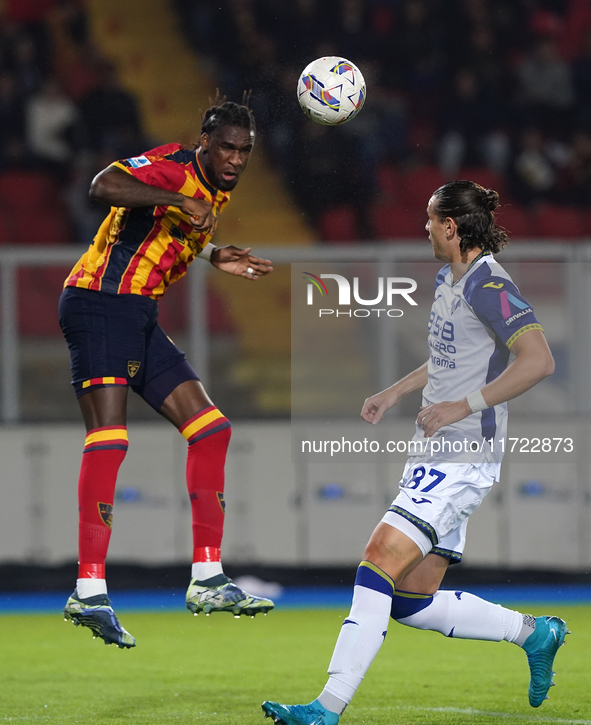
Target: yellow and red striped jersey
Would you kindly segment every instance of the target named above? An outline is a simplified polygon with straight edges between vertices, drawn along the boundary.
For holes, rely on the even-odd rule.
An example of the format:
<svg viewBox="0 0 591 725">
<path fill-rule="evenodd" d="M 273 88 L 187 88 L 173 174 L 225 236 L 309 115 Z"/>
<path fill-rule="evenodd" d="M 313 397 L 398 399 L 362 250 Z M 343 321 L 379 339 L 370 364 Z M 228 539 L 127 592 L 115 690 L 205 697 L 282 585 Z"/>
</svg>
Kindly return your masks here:
<svg viewBox="0 0 591 725">
<path fill-rule="evenodd" d="M 120 294 L 136 294 L 159 298 L 170 284 L 184 275 L 188 266 L 211 239 L 211 234 L 194 232 L 188 217 L 177 208 L 169 206 L 135 208 L 113 207 L 99 229 L 93 243 L 72 270 L 64 285 Z M 213 213 L 217 217 L 229 200 L 231 194 L 215 189 L 207 180 L 196 151 L 183 148 L 180 144 L 170 144 L 153 149 L 138 157 L 118 161 L 112 164 L 148 184 L 211 202 L 213 207 Z"/>
</svg>

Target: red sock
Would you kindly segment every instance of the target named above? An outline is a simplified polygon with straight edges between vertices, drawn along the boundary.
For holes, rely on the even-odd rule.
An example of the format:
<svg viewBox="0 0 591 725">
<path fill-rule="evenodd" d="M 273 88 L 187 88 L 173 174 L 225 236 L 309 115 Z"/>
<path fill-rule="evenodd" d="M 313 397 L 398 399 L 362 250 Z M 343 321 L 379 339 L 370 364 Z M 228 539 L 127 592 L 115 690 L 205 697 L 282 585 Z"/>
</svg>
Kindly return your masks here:
<svg viewBox="0 0 591 725">
<path fill-rule="evenodd" d="M 218 561 L 223 532 L 225 503 L 224 498 L 224 468 L 227 450 L 231 434 L 231 427 L 229 422 L 216 407 L 210 406 L 200 411 L 183 425 L 179 430 L 189 442 L 187 461 L 187 484 L 192 510 L 193 532 L 193 561 Z"/>
<path fill-rule="evenodd" d="M 113 505 L 115 488 L 118 471 L 128 448 L 127 430 L 125 426 L 110 426 L 91 430 L 86 438 L 78 486 L 79 504 L 79 578 L 105 579 L 105 561 L 111 534 Z"/>
</svg>

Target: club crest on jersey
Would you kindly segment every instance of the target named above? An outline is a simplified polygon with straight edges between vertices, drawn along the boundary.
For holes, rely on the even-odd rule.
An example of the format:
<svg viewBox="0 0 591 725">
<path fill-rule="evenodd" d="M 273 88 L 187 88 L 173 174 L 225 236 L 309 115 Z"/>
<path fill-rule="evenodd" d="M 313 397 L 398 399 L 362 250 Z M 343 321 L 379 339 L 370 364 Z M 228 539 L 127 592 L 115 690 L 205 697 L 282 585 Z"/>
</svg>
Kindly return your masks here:
<svg viewBox="0 0 591 725">
<path fill-rule="evenodd" d="M 134 168 L 138 168 L 146 165 L 150 165 L 151 161 L 144 155 L 140 156 L 127 159 L 128 163 Z"/>
<path fill-rule="evenodd" d="M 97 504 L 100 517 L 105 525 L 112 529 L 113 513 L 113 506 L 110 504 L 98 502 Z"/>
<path fill-rule="evenodd" d="M 128 374 L 130 377 L 134 377 L 138 371 L 141 365 L 141 362 L 137 361 L 128 361 L 127 366 Z"/>
<path fill-rule="evenodd" d="M 184 244 L 185 238 L 185 234 L 177 225 L 172 225 L 169 231 L 170 236 Z"/>
<path fill-rule="evenodd" d="M 224 494 L 221 492 L 217 492 L 217 495 L 218 501 L 223 512 L 225 513 L 225 508 L 226 506 L 224 498 Z"/>
<path fill-rule="evenodd" d="M 456 310 L 460 307 L 461 303 L 461 298 L 460 296 L 456 296 L 453 301 L 451 305 L 450 311 L 450 315 L 453 315 Z"/>
</svg>

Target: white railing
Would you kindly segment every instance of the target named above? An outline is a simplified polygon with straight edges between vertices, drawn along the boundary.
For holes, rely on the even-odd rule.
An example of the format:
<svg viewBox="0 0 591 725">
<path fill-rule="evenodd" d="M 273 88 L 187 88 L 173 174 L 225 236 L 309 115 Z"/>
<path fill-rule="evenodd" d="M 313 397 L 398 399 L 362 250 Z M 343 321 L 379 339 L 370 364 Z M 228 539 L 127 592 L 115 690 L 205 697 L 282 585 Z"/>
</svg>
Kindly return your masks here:
<svg viewBox="0 0 591 725">
<path fill-rule="evenodd" d="M 591 306 L 591 275 L 588 268 L 591 260 L 591 242 L 569 244 L 556 240 L 542 243 L 534 242 L 516 243 L 503 251 L 499 261 L 515 262 L 533 260 L 551 262 L 569 262 L 568 303 L 571 321 L 577 330 L 577 353 L 569 371 L 571 380 L 573 412 L 591 412 L 591 377 L 588 372 L 588 362 L 591 358 L 591 324 L 588 319 Z M 19 365 L 21 342 L 17 322 L 17 275 L 19 268 L 39 267 L 74 264 L 82 250 L 78 247 L 21 247 L 5 246 L 0 249 L 0 301 L 1 307 L 0 354 L 1 370 L 0 391 L 1 395 L 0 418 L 1 422 L 18 422 L 21 418 L 19 395 L 20 386 Z M 370 262 L 388 264 L 399 262 L 433 261 L 431 246 L 423 239 L 370 244 L 317 246 L 309 247 L 270 246 L 256 247 L 255 254 L 272 259 L 274 264 L 286 264 L 294 262 Z M 204 281 L 211 267 L 198 261 L 189 269 L 189 355 L 207 386 L 208 342 L 206 326 L 206 298 Z M 390 370 L 389 352 L 385 349 L 379 352 L 381 359 L 379 366 L 382 370 Z"/>
</svg>

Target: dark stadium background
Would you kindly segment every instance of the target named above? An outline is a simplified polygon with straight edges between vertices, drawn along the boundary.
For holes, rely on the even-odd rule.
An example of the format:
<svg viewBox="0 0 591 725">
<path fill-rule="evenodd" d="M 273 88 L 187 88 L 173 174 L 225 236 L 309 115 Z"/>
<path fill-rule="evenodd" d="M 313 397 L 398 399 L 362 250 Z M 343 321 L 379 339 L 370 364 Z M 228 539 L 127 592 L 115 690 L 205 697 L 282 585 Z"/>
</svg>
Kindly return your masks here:
<svg viewBox="0 0 591 725">
<path fill-rule="evenodd" d="M 0 4 L 0 266 L 12 274 L 8 254 L 41 247 L 55 262 L 39 266 L 18 262 L 15 322 L 19 343 L 17 407 L 5 406 L 0 437 L 20 426 L 51 426 L 78 423 L 77 407 L 69 386 L 66 352 L 54 313 L 62 282 L 73 261 L 89 243 L 105 211 L 88 200 L 87 191 L 92 176 L 114 159 L 134 156 L 164 141 L 190 142 L 198 136 L 199 118 L 215 91 L 239 102 L 246 90 L 258 123 L 257 159 L 236 193 L 250 194 L 238 213 L 219 223 L 221 242 L 310 248 L 310 253 L 345 243 L 350 248 L 401 242 L 425 246 L 425 205 L 432 190 L 451 178 L 471 178 L 501 193 L 500 221 L 516 238 L 584 246 L 591 236 L 591 0 L 293 0 L 171 0 L 163 5 L 187 64 L 172 74 L 154 48 L 155 38 L 140 21 L 133 0 L 101 4 L 99 0 L 3 0 Z M 286 422 L 290 415 L 289 272 L 285 263 L 248 317 L 241 310 L 244 294 L 223 282 L 208 282 L 206 324 L 209 340 L 209 390 L 229 419 Z M 354 61 L 365 75 L 368 89 L 366 106 L 353 123 L 334 129 L 313 124 L 301 113 L 294 94 L 298 74 L 311 59 L 331 53 Z M 76 572 L 74 539 L 71 560 L 55 562 L 33 551 L 15 558 L 0 551 L 0 591 L 69 590 Z M 454 566 L 446 583 L 450 585 L 553 584 L 563 588 L 591 584 L 591 574 L 584 568 L 545 568 L 542 561 L 536 568 Z M 263 564 L 253 561 L 226 565 L 230 576 L 249 574 L 287 586 L 350 585 L 356 565 Z M 175 561 L 168 565 L 118 561 L 107 568 L 111 589 L 181 588 L 187 583 L 187 566 Z M 162 306 L 163 326 L 176 338 L 187 339 L 189 292 L 184 282 L 169 292 Z M 162 66 L 161 92 L 155 96 L 137 90 L 147 62 Z M 176 111 L 175 100 L 193 84 L 198 89 L 191 117 Z M 138 400 L 131 401 L 130 424 L 155 420 L 153 413 Z M 0 474 L 4 491 L 15 481 L 8 467 Z M 257 329 L 266 328 L 264 344 L 255 335 L 252 319 L 256 311 Z M 256 196 L 259 180 L 274 192 Z"/>
</svg>

